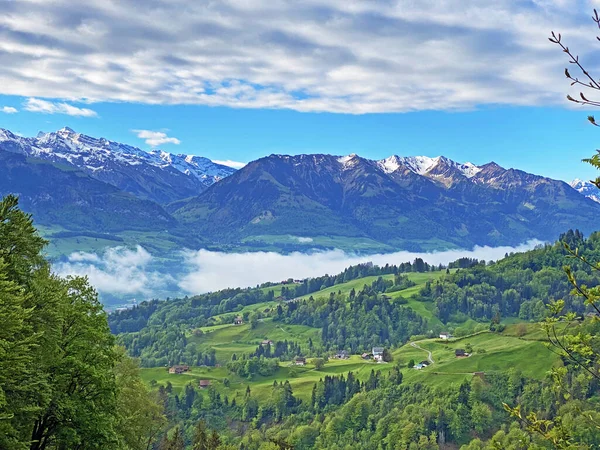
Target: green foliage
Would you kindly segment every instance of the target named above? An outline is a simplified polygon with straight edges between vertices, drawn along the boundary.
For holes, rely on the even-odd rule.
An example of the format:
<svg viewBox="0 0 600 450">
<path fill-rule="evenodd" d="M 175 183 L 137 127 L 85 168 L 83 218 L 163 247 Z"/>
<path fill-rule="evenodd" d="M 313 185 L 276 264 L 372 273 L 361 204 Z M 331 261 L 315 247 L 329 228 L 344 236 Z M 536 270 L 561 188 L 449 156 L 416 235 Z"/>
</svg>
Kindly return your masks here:
<svg viewBox="0 0 600 450">
<path fill-rule="evenodd" d="M 2 323 L 0 330 L 0 447 L 9 449 L 83 448 L 87 449 L 116 448 L 142 449 L 152 444 L 162 422 L 161 410 L 150 399 L 145 386 L 141 384 L 136 365 L 114 346 L 115 340 L 109 330 L 106 316 L 95 292 L 84 278 L 60 278 L 51 274 L 49 267 L 41 254 L 44 243 L 32 225 L 31 218 L 18 209 L 16 198 L 8 197 L 0 202 L 0 319 Z"/>
<path fill-rule="evenodd" d="M 346 348 L 356 353 L 362 350 L 369 350 L 373 347 L 395 345 L 405 342 L 409 336 L 422 332 L 425 326 L 425 321 L 411 309 L 399 305 L 392 301 L 379 297 L 373 288 L 366 286 L 356 295 L 351 292 L 348 300 L 342 296 L 331 295 L 328 300 L 321 298 L 288 303 L 285 308 L 281 320 L 286 323 L 299 324 L 321 328 L 321 339 L 326 349 Z"/>
<path fill-rule="evenodd" d="M 572 292 L 572 285 L 564 276 L 563 267 L 569 260 L 569 252 L 558 242 L 552 245 L 546 245 L 529 252 L 511 255 L 491 265 L 478 264 L 468 269 L 458 271 L 432 284 L 430 292 L 421 291 L 420 295 L 425 300 L 434 302 L 437 315 L 443 322 L 460 321 L 460 317 L 468 317 L 478 320 L 494 321 L 493 327 L 495 331 L 499 331 L 499 317 L 518 317 L 524 320 L 542 320 L 549 314 L 546 307 L 550 302 L 564 299 L 567 310 L 582 315 L 591 310 L 591 303 L 587 307 Z M 579 231 L 570 230 L 560 238 L 577 245 L 581 255 L 591 259 L 600 258 L 600 233 L 594 233 L 586 240 Z M 592 287 L 600 285 L 600 275 L 593 270 L 584 261 L 572 261 L 572 271 L 580 280 L 583 285 Z"/>
<path fill-rule="evenodd" d="M 236 360 L 234 361 L 230 361 L 227 365 L 227 369 L 231 372 L 245 378 L 251 378 L 257 375 L 268 376 L 273 374 L 278 370 L 279 365 L 277 360 L 269 359 L 262 357 L 250 357 Z"/>
</svg>

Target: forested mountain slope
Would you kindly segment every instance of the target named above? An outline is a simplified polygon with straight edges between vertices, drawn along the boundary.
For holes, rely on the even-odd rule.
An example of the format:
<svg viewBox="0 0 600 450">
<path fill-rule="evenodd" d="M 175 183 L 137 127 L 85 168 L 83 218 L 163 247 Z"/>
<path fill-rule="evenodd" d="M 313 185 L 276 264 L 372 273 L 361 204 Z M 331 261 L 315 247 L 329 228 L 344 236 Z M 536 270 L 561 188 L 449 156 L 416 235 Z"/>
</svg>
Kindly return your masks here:
<svg viewBox="0 0 600 450">
<path fill-rule="evenodd" d="M 20 154 L 0 150 L 0 193 L 19 195 L 22 209 L 34 214 L 37 222 L 44 225 L 93 233 L 117 232 L 124 230 L 162 230 L 173 227 L 177 222 L 160 206 L 150 201 L 140 199 L 71 167 L 34 158 L 29 158 Z"/>
<path fill-rule="evenodd" d="M 167 302 L 154 301 L 110 315 L 110 326 L 131 355 L 141 357 L 144 379 L 164 396 L 166 408 L 173 424 L 189 424 L 202 419 L 212 428 L 219 429 L 224 440 L 246 450 L 290 448 L 311 449 L 365 448 L 374 450 L 459 448 L 472 449 L 510 448 L 518 440 L 526 450 L 555 448 L 551 441 L 524 428 L 508 414 L 503 405 L 518 406 L 543 418 L 566 417 L 565 428 L 581 449 L 592 449 L 600 443 L 592 430 L 600 418 L 597 412 L 598 382 L 543 345 L 545 334 L 537 322 L 548 315 L 548 303 L 563 298 L 576 321 L 557 325 L 562 334 L 572 329 L 595 336 L 600 330 L 592 308 L 570 294 L 572 288 L 565 276 L 562 266 L 570 263 L 579 281 L 591 287 L 600 285 L 600 279 L 581 261 L 571 258 L 559 242 L 527 252 L 512 254 L 493 264 L 463 258 L 444 268 L 430 266 L 420 260 L 395 266 L 376 267 L 368 263 L 352 267 L 340 274 L 259 286 L 249 289 L 233 289 Z M 592 260 L 600 260 L 600 233 L 586 239 L 578 230 L 565 233 L 560 239 Z M 368 358 L 375 347 L 384 348 L 384 362 L 377 364 Z M 175 364 L 183 364 L 187 371 L 177 376 L 165 370 Z M 563 396 L 556 383 L 569 387 L 570 397 Z M 458 337 L 447 340 L 438 339 L 442 331 Z M 187 431 L 187 440 L 193 441 L 193 432 Z"/>
<path fill-rule="evenodd" d="M 306 237 L 343 236 L 349 239 L 367 238 L 399 248 L 420 249 L 425 242 L 438 239 L 438 245 L 468 247 L 474 245 L 515 245 L 533 238 L 550 240 L 569 227 L 577 227 L 587 232 L 595 231 L 600 205 L 581 195 L 566 183 L 512 169 L 505 169 L 493 163 L 480 166 L 462 165 L 443 157 L 435 158 L 414 157 L 408 158 L 393 157 L 380 161 L 373 161 L 354 155 L 339 157 L 328 155 L 272 155 L 253 162 L 186 203 L 178 203 L 173 213 L 176 218 L 203 233 L 225 241 L 282 239 L 289 235 Z"/>
</svg>

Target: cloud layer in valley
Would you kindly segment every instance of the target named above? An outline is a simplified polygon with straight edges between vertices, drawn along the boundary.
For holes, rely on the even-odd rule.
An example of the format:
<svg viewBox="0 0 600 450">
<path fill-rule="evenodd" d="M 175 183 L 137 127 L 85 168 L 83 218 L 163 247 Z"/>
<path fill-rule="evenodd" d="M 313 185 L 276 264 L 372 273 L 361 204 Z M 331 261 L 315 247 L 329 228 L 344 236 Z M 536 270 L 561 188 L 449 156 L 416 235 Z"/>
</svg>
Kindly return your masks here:
<svg viewBox="0 0 600 450">
<path fill-rule="evenodd" d="M 85 252 L 76 252 L 71 254 L 66 261 L 56 264 L 53 270 L 60 275 L 87 276 L 94 287 L 102 294 L 117 295 L 141 295 L 147 298 L 154 296 L 156 291 L 161 291 L 166 288 L 169 282 L 173 280 L 171 276 L 163 274 L 149 266 L 153 259 L 152 255 L 139 245 L 134 250 L 123 247 L 115 247 L 107 249 L 102 255 Z"/>
<path fill-rule="evenodd" d="M 294 2 L 271 0 L 225 0 L 209 2 L 154 0 L 141 7 L 138 0 L 93 0 L 84 2 L 32 0 L 3 2 L 0 18 L 0 94 L 91 101 L 119 101 L 158 104 L 194 104 L 357 113 L 469 108 L 485 104 L 539 105 L 563 103 L 567 82 L 559 76 L 568 64 L 562 51 L 547 40 L 550 30 L 560 31 L 566 44 L 578 52 L 583 62 L 597 68 L 599 59 L 590 55 L 597 45 L 590 16 L 595 0 L 563 0 L 535 1 L 499 0 L 487 3 L 480 0 L 360 1 L 327 0 Z"/>
<path fill-rule="evenodd" d="M 142 246 L 132 250 L 121 247 L 110 248 L 101 255 L 82 252 L 72 253 L 67 261 L 55 265 L 54 269 L 58 274 L 88 276 L 91 282 L 101 294 L 131 296 L 153 298 L 170 295 L 198 294 L 230 287 L 243 287 L 254 286 L 263 282 L 312 277 L 328 274 L 337 274 L 349 266 L 370 261 L 378 265 L 399 264 L 419 257 L 432 264 L 445 264 L 462 257 L 468 257 L 487 260 L 496 260 L 508 253 L 529 250 L 542 242 L 534 240 L 516 247 L 476 247 L 471 250 L 452 250 L 430 253 L 400 252 L 389 254 L 377 254 L 366 256 L 351 255 L 339 250 L 323 251 L 311 253 L 294 253 L 286 255 L 270 252 L 224 253 L 205 250 L 192 251 L 186 250 L 181 253 L 182 260 L 169 266 L 162 266 Z"/>
</svg>

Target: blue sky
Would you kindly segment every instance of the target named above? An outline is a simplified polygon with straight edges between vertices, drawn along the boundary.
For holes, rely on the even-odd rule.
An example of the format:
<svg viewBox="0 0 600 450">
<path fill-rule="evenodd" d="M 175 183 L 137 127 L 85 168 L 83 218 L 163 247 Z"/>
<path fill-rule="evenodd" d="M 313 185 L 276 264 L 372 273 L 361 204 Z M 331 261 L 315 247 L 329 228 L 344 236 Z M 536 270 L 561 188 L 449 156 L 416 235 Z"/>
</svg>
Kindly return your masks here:
<svg viewBox="0 0 600 450">
<path fill-rule="evenodd" d="M 480 164 L 495 160 L 498 164 L 565 180 L 596 177 L 595 172 L 579 160 L 594 153 L 600 131 L 586 123 L 587 111 L 569 106 L 564 94 L 573 92 L 564 77 L 565 55 L 546 39 L 552 29 L 560 32 L 593 71 L 600 65 L 590 16 L 593 0 L 497 0 L 489 3 L 478 0 L 362 1 L 327 0 L 296 2 L 261 0 L 223 0 L 212 2 L 93 0 L 78 5 L 68 0 L 24 2 L 3 2 L 0 17 L 0 126 L 27 136 L 68 126 L 80 132 L 136 145 L 146 149 L 157 147 L 176 153 L 198 154 L 217 160 L 245 162 L 273 153 L 355 153 L 376 159 L 394 154 L 436 156 L 442 154 L 458 161 Z"/>
</svg>

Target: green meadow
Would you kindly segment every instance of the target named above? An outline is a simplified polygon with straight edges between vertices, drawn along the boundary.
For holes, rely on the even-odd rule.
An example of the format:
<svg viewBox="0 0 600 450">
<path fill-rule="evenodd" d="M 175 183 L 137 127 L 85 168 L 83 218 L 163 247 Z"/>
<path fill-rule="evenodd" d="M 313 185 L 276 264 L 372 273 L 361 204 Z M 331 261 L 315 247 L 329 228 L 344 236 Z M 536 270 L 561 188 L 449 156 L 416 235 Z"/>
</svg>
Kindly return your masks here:
<svg viewBox="0 0 600 450">
<path fill-rule="evenodd" d="M 540 342 L 536 340 L 540 325 L 528 324 L 526 334 L 522 336 L 515 335 L 517 325 L 509 325 L 504 333 L 483 332 L 468 337 L 447 341 L 428 339 L 413 342 L 423 349 L 415 348 L 409 343 L 391 352 L 394 359 L 391 363 L 376 363 L 353 354 L 348 360 L 329 359 L 321 370 L 317 370 L 309 357 L 306 367 L 295 366 L 290 362 L 281 362 L 277 373 L 268 377 L 257 376 L 251 379 L 244 379 L 228 372 L 225 367 L 192 367 L 190 372 L 178 375 L 168 373 L 167 368 L 142 369 L 143 380 L 148 383 L 166 384 L 168 380 L 178 392 L 189 382 L 197 386 L 200 379 L 209 379 L 216 390 L 232 399 L 237 397 L 242 398 L 248 385 L 257 399 L 268 398 L 274 381 L 289 381 L 296 397 L 309 401 L 313 385 L 326 375 L 346 374 L 351 371 L 361 380 L 367 380 L 372 370 L 387 372 L 396 364 L 401 365 L 405 383 L 419 383 L 441 387 L 471 379 L 474 372 L 492 373 L 505 371 L 512 368 L 531 378 L 542 379 L 553 366 L 561 364 L 558 358 Z M 203 336 L 189 338 L 203 348 L 215 348 L 218 359 L 223 361 L 234 353 L 239 354 L 253 352 L 261 340 L 267 338 L 273 340 L 291 339 L 303 343 L 312 338 L 315 343 L 319 341 L 319 329 L 301 326 L 282 325 L 266 320 L 253 329 L 248 325 L 224 325 L 207 328 Z M 411 359 L 417 363 L 427 359 L 427 351 L 431 351 L 434 364 L 419 370 L 407 367 Z M 464 349 L 468 344 L 474 351 L 468 358 L 456 358 L 455 349 Z M 229 387 L 225 386 L 224 379 L 228 380 Z"/>
<path fill-rule="evenodd" d="M 252 328 L 250 324 L 235 325 L 231 323 L 200 328 L 203 332 L 201 336 L 189 335 L 188 342 L 197 345 L 200 350 L 206 351 L 214 348 L 217 360 L 223 362 L 229 361 L 234 353 L 238 355 L 254 352 L 262 340 L 282 341 L 286 340 L 295 342 L 306 348 L 310 338 L 316 346 L 320 343 L 320 329 L 299 325 L 291 325 L 273 322 L 271 318 L 266 318 L 258 321 L 256 327 Z"/>
</svg>

